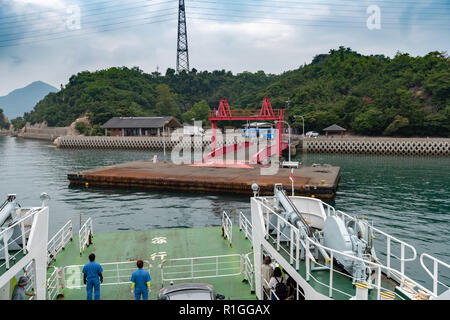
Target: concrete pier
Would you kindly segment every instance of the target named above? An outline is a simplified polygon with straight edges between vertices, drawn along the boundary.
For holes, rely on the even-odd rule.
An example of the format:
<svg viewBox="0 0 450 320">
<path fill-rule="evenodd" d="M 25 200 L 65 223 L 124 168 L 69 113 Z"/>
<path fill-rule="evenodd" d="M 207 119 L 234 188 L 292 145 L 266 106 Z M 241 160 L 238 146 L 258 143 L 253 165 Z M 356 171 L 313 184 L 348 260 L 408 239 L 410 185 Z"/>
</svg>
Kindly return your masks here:
<svg viewBox="0 0 450 320">
<path fill-rule="evenodd" d="M 143 188 L 163 190 L 172 190 L 195 191 L 213 193 L 230 193 L 248 195 L 252 195 L 251 185 L 256 182 L 260 188 L 260 195 L 273 195 L 274 184 L 281 183 L 290 195 L 291 189 L 291 181 L 289 177 L 291 169 L 281 167 L 275 175 L 261 175 L 261 170 L 258 166 L 250 168 L 212 167 L 202 167 L 186 165 L 178 165 L 168 162 L 137 161 L 127 163 L 67 174 L 71 185 L 115 187 L 134 188 Z M 334 197 L 337 189 L 340 176 L 340 168 L 329 166 L 303 166 L 294 170 L 295 181 L 294 185 L 295 195 L 314 196 L 318 198 L 329 199 Z"/>
</svg>

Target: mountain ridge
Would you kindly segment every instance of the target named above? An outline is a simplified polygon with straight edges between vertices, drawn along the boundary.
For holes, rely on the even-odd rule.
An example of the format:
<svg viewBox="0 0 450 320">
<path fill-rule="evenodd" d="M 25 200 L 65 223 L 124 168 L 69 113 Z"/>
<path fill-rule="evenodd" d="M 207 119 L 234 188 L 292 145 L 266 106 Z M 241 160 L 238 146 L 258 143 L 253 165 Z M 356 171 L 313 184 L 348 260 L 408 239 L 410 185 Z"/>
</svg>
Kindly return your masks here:
<svg viewBox="0 0 450 320">
<path fill-rule="evenodd" d="M 42 81 L 38 80 L 33 82 L 22 88 L 15 89 L 4 96 L 0 96 L 0 108 L 2 108 L 6 117 L 11 120 L 12 119 L 21 116 L 26 112 L 31 111 L 38 102 L 44 98 L 48 93 L 53 92 L 57 92 L 58 89 Z"/>
</svg>

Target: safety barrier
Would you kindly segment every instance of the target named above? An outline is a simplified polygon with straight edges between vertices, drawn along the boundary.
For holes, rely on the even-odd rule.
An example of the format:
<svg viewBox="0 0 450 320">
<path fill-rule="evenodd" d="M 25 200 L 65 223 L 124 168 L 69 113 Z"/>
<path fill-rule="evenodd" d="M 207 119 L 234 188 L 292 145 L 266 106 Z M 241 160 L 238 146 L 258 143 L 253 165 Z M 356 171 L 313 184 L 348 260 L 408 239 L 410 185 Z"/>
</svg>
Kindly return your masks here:
<svg viewBox="0 0 450 320">
<path fill-rule="evenodd" d="M 55 140 L 56 146 L 60 148 L 67 148 L 106 149 L 126 149 L 149 150 L 155 150 L 172 149 L 176 147 L 181 148 L 187 148 L 202 149 L 211 145 L 211 139 L 207 137 L 195 137 L 192 139 L 189 137 L 184 137 L 181 141 L 178 139 L 172 139 L 169 137 L 127 137 L 105 136 L 88 137 L 82 136 L 61 136 Z M 230 145 L 235 143 L 235 139 L 230 139 L 223 141 L 217 139 L 216 146 L 218 147 L 222 145 Z"/>
<path fill-rule="evenodd" d="M 250 259 L 250 255 L 251 253 L 247 254 L 242 256 L 243 261 L 244 260 L 242 264 L 244 269 L 243 271 L 244 275 L 244 279 L 248 282 L 250 286 L 251 292 L 254 292 L 255 288 L 254 277 L 254 268 L 252 263 Z"/>
<path fill-rule="evenodd" d="M 303 151 L 312 152 L 337 153 L 352 153 L 357 154 L 361 153 L 374 154 L 431 155 L 450 155 L 450 139 L 446 138 L 393 138 L 377 137 L 345 138 L 336 137 L 334 138 L 307 138 L 303 139 Z"/>
<path fill-rule="evenodd" d="M 161 271 L 162 283 L 170 281 L 178 281 L 200 279 L 224 277 L 237 276 L 242 274 L 244 270 L 245 259 L 239 254 L 232 254 L 230 255 L 208 256 L 187 258 L 171 259 L 163 260 L 161 264 Z"/>
<path fill-rule="evenodd" d="M 59 267 L 50 267 L 54 269 L 50 274 L 47 279 L 47 300 L 52 300 L 56 299 L 59 294 L 61 293 L 64 286 L 63 283 L 63 268 Z"/>
<path fill-rule="evenodd" d="M 225 211 L 223 211 L 222 216 L 222 227 L 224 235 L 224 236 L 228 241 L 230 244 L 230 248 L 232 245 L 232 222 L 228 215 Z"/>
<path fill-rule="evenodd" d="M 64 250 L 65 246 L 72 240 L 73 236 L 72 229 L 73 231 L 72 225 L 72 221 L 68 221 L 48 242 L 48 256 L 47 263 L 50 264 L 54 260 L 56 256 L 60 251 Z"/>
<path fill-rule="evenodd" d="M 384 232 L 373 226 L 370 226 L 376 236 L 373 238 L 379 239 L 379 235 L 384 236 L 386 241 L 386 259 L 383 263 L 389 268 L 391 267 L 391 257 L 395 258 L 400 261 L 400 273 L 404 275 L 405 267 L 405 262 L 411 262 L 415 260 L 417 256 L 416 249 L 411 245 L 388 234 Z M 338 210 L 336 215 L 340 216 L 345 225 L 348 220 L 356 221 L 357 219 L 339 210 Z M 392 251 L 392 242 L 396 243 L 400 245 L 400 256 L 395 255 Z M 405 258 L 405 249 L 409 247 L 413 254 L 411 258 Z M 388 269 L 387 274 L 387 278 L 391 277 L 391 273 Z M 404 280 L 396 278 L 397 281 L 401 282 Z M 382 260 L 379 257 L 378 260 Z"/>
<path fill-rule="evenodd" d="M 383 265 L 378 262 L 369 261 L 349 254 L 326 247 L 309 237 L 301 240 L 299 229 L 269 207 L 265 202 L 268 202 L 266 198 L 258 198 L 263 209 L 263 213 L 265 224 L 265 230 L 264 232 L 266 239 L 270 239 L 276 246 L 276 251 L 284 251 L 287 256 L 291 265 L 295 262 L 295 267 L 298 271 L 300 259 L 304 259 L 306 267 L 306 281 L 313 280 L 329 289 L 329 296 L 332 297 L 334 292 L 338 292 L 351 298 L 353 298 L 352 294 L 345 292 L 334 287 L 334 274 L 338 273 L 352 281 L 354 277 L 343 272 L 339 271 L 333 267 L 334 257 L 338 255 L 356 263 L 363 263 L 367 265 L 369 269 L 369 273 L 368 286 L 377 288 L 377 300 L 382 299 L 381 294 L 386 292 L 391 294 L 400 299 L 404 299 L 403 297 L 387 288 L 382 286 L 381 278 L 382 272 L 393 275 L 399 279 L 403 279 L 403 282 L 407 281 L 429 296 L 433 295 L 433 293 L 404 274 L 404 266 L 402 266 L 400 271 Z M 312 275 L 314 270 L 329 270 L 329 280 L 328 284 L 320 281 Z M 319 252 L 318 248 L 323 250 L 329 255 L 329 264 L 321 264 L 314 256 L 311 251 Z M 290 235 L 282 234 L 281 225 L 290 227 Z M 416 257 L 407 259 L 404 256 L 404 248 L 400 258 L 403 262 L 408 261 L 412 261 Z M 276 224 L 270 223 L 272 215 L 276 215 Z M 287 241 L 286 246 L 281 246 L 280 241 Z M 376 277 L 372 278 L 372 270 L 375 270 Z M 313 265 L 320 266 L 313 269 Z M 347 215 L 348 217 L 353 219 L 353 217 Z M 398 240 L 393 237 L 388 238 Z M 272 229 L 272 233 L 268 231 Z"/>
<path fill-rule="evenodd" d="M 102 276 L 103 274 L 103 279 L 102 286 L 119 285 L 127 284 L 131 284 L 131 276 L 133 271 L 137 270 L 137 261 L 127 261 L 125 262 L 118 262 L 100 263 L 103 269 Z M 71 289 L 76 289 L 84 287 L 82 270 L 85 265 L 72 265 L 64 267 L 63 272 L 64 284 L 66 288 Z M 150 271 L 150 264 L 148 260 L 143 260 L 144 264 L 143 269 Z"/>
<path fill-rule="evenodd" d="M 433 282 L 433 294 L 438 297 L 438 285 L 442 286 L 443 287 L 448 290 L 450 287 L 440 281 L 439 280 L 439 271 L 438 266 L 441 265 L 446 268 L 450 270 L 450 265 L 440 260 L 425 253 L 422 253 L 420 257 L 420 262 L 422 266 L 429 276 L 432 278 Z M 423 259 L 427 258 L 433 261 L 433 272 L 429 272 L 431 271 L 425 266 Z"/>
<path fill-rule="evenodd" d="M 82 226 L 79 231 L 79 241 L 80 255 L 81 257 L 82 253 L 88 245 L 89 245 L 92 238 L 93 232 L 93 225 L 92 220 L 93 219 L 89 218 L 87 220 Z"/>
<path fill-rule="evenodd" d="M 27 277 L 28 281 L 26 287 L 25 285 L 25 290 L 29 292 L 33 292 L 35 287 L 35 265 L 34 261 L 29 262 L 24 268 L 24 276 Z M 27 297 L 28 300 L 35 300 L 35 296 L 30 296 L 32 297 Z"/>
<path fill-rule="evenodd" d="M 22 217 L 5 229 L 0 232 L 0 259 L 4 259 L 4 262 L 0 264 L 0 268 L 5 267 L 6 271 L 10 268 L 11 264 L 15 262 L 27 253 L 27 243 L 31 230 L 31 226 L 34 216 L 43 208 L 32 208 Z M 18 225 L 20 229 L 19 235 L 14 235 L 14 231 Z"/>
<path fill-rule="evenodd" d="M 252 227 L 251 223 L 247 217 L 241 212 L 239 212 L 239 229 L 244 232 L 245 238 L 250 240 L 251 242 L 252 240 Z"/>
</svg>

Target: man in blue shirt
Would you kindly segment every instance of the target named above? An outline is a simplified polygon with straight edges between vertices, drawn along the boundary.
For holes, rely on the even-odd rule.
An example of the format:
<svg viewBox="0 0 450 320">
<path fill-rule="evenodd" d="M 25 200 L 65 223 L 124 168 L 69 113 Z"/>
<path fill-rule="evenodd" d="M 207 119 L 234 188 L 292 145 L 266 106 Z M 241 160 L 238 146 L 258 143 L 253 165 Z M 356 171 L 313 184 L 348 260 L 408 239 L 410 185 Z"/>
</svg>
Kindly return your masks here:
<svg viewBox="0 0 450 320">
<path fill-rule="evenodd" d="M 138 270 L 134 271 L 132 274 L 131 280 L 132 284 L 132 292 L 134 289 L 135 299 L 136 300 L 140 300 L 142 294 L 142 299 L 144 300 L 148 300 L 148 294 L 150 290 L 150 284 L 151 278 L 149 273 L 147 270 L 143 270 L 143 261 L 138 259 L 137 264 Z"/>
<path fill-rule="evenodd" d="M 89 257 L 90 262 L 85 265 L 82 271 L 84 275 L 83 281 L 86 285 L 87 295 L 87 300 L 92 300 L 92 289 L 94 289 L 94 300 L 100 300 L 100 283 L 103 282 L 103 276 L 102 274 L 103 270 L 100 264 L 95 261 L 95 254 L 91 253 Z"/>
</svg>

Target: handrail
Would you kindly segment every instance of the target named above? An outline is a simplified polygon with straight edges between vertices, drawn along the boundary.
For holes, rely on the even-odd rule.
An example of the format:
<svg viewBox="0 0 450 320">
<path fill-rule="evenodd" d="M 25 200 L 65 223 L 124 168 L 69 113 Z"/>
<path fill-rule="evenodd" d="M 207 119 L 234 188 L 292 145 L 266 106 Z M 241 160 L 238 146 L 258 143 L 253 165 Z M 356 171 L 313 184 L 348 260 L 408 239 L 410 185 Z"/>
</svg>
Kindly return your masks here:
<svg viewBox="0 0 450 320">
<path fill-rule="evenodd" d="M 243 274 L 244 268 L 241 254 L 230 254 L 228 255 L 208 256 L 171 259 L 166 259 L 162 261 L 160 266 L 162 283 L 169 281 L 189 280 L 235 276 Z M 180 268 L 185 266 L 186 270 L 181 271 L 164 272 L 164 268 Z M 212 265 L 216 267 L 212 269 L 195 270 L 195 267 L 206 265 Z M 218 264 L 236 264 L 239 263 L 239 267 L 220 268 Z M 167 266 L 168 263 L 179 262 L 184 262 L 185 260 L 187 264 Z M 220 261 L 218 259 L 227 258 L 236 258 L 237 256 L 240 260 Z M 206 260 L 209 259 L 213 260 L 213 262 L 207 263 L 193 263 L 196 261 Z M 167 277 L 164 275 L 172 275 L 175 274 L 185 274 L 185 276 L 179 277 Z M 239 270 L 239 272 L 219 273 L 225 270 Z M 197 273 L 214 273 L 210 275 L 194 275 Z"/>
<path fill-rule="evenodd" d="M 124 261 L 122 262 L 114 262 L 100 263 L 103 269 L 103 281 L 102 286 L 111 285 L 118 285 L 127 284 L 131 283 L 131 277 L 132 271 L 137 270 L 136 265 L 137 261 Z M 83 287 L 82 280 L 82 269 L 85 265 L 71 265 L 64 267 L 64 281 L 66 288 L 71 289 L 75 289 Z M 149 269 L 151 263 L 147 260 L 143 260 L 145 269 Z M 131 265 L 130 267 L 122 268 L 118 267 L 124 265 Z M 73 270 L 71 274 L 69 274 L 69 270 Z M 122 278 L 128 279 L 123 281 Z M 112 266 L 112 269 L 107 267 Z"/>
<path fill-rule="evenodd" d="M 50 264 L 51 262 L 61 250 L 63 250 L 68 242 L 72 240 L 73 234 L 72 222 L 70 219 L 48 242 L 48 256 L 47 263 Z"/>
<path fill-rule="evenodd" d="M 433 280 L 433 294 L 438 297 L 438 284 L 440 284 L 448 289 L 450 288 L 450 287 L 444 284 L 438 280 L 438 266 L 439 264 L 447 268 L 448 269 L 450 269 L 450 265 L 426 253 L 422 253 L 420 257 L 420 261 L 421 265 L 428 274 Z M 433 261 L 433 273 L 431 273 L 429 269 L 424 265 L 423 258 L 425 257 Z"/>
<path fill-rule="evenodd" d="M 414 261 L 417 257 L 417 252 L 415 248 L 411 245 L 399 239 L 384 232 L 373 226 L 370 226 L 370 228 L 379 233 L 385 236 L 387 240 L 387 262 L 386 260 L 387 268 L 391 266 L 390 260 L 391 256 L 395 257 L 399 260 L 401 265 L 400 268 L 401 273 L 404 273 L 405 263 L 406 262 Z M 391 240 L 395 241 L 401 245 L 401 249 L 400 258 L 391 253 Z M 405 258 L 405 246 L 412 250 L 413 254 L 413 258 Z M 340 210 L 338 211 L 341 215 L 354 221 L 355 221 L 355 218 L 351 216 Z M 390 277 L 390 272 L 388 272 L 386 276 Z"/>
<path fill-rule="evenodd" d="M 25 230 L 25 222 L 30 219 L 34 218 L 34 215 L 39 213 L 44 208 L 40 207 L 32 208 L 22 217 L 17 220 L 11 225 L 6 228 L 0 232 L 0 240 L 3 244 L 0 244 L 0 254 L 3 254 L 5 262 L 3 262 L 0 266 L 1 267 L 5 266 L 6 270 L 10 268 L 10 260 L 15 259 L 22 251 L 25 255 L 27 252 L 27 235 L 32 231 L 29 229 Z M 10 255 L 8 247 L 20 239 L 22 240 L 22 249 Z M 13 239 L 8 239 L 8 234 L 10 230 L 20 225 L 21 233 L 20 235 Z"/>
<path fill-rule="evenodd" d="M 227 238 L 230 244 L 231 247 L 232 245 L 232 222 L 228 215 L 225 211 L 223 211 L 222 216 L 222 226 L 224 233 L 224 237 Z"/>
<path fill-rule="evenodd" d="M 346 257 L 352 260 L 364 263 L 370 265 L 373 269 L 377 269 L 379 271 L 377 277 L 378 299 L 380 299 L 381 287 L 381 270 L 383 269 L 388 272 L 392 272 L 393 274 L 398 275 L 401 279 L 406 280 L 412 283 L 427 293 L 433 295 L 431 291 L 419 284 L 407 276 L 402 272 L 397 270 L 390 267 L 385 266 L 379 263 L 363 259 L 325 246 L 317 242 L 313 239 L 308 236 L 305 240 L 305 244 L 301 244 L 305 251 L 306 273 L 306 280 L 309 281 L 310 273 L 310 260 L 314 259 L 310 251 L 310 244 L 328 251 L 332 254 L 335 254 Z M 261 204 L 278 217 L 278 221 L 280 218 L 290 225 L 291 229 L 294 228 L 298 233 L 299 229 L 288 222 L 281 216 L 261 201 Z M 279 246 L 277 242 L 277 250 L 279 250 Z M 330 285 L 332 286 L 332 282 Z"/>
<path fill-rule="evenodd" d="M 83 250 L 84 252 L 85 247 L 89 245 L 89 238 L 92 237 L 93 233 L 92 218 L 88 218 L 87 220 L 82 226 L 79 231 L 79 243 L 80 255 L 81 257 Z"/>
<path fill-rule="evenodd" d="M 249 219 L 240 211 L 239 214 L 239 229 L 244 231 L 244 234 L 247 239 L 252 240 L 252 225 Z"/>
</svg>

